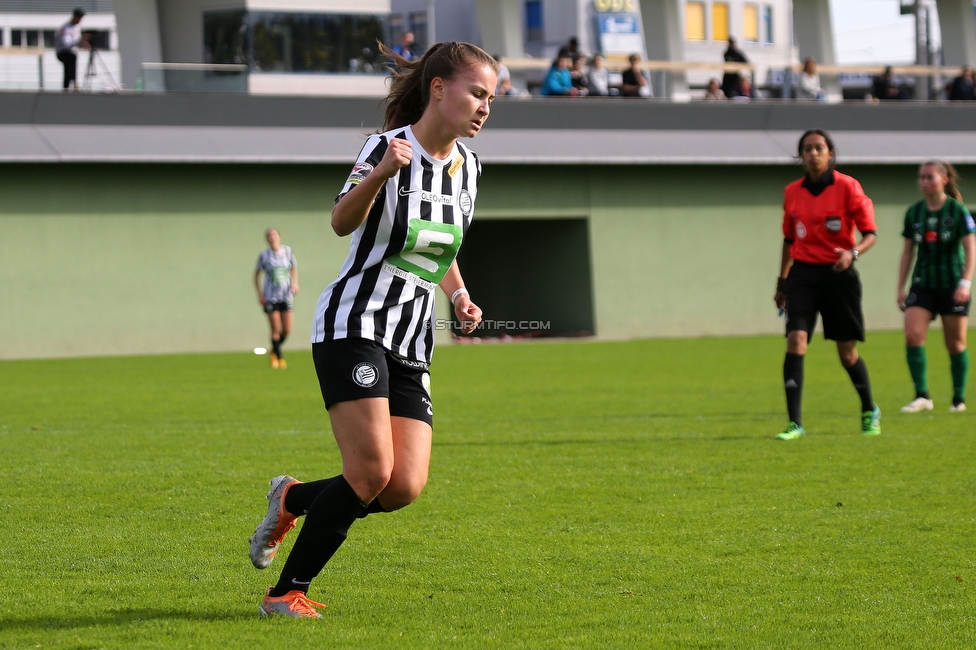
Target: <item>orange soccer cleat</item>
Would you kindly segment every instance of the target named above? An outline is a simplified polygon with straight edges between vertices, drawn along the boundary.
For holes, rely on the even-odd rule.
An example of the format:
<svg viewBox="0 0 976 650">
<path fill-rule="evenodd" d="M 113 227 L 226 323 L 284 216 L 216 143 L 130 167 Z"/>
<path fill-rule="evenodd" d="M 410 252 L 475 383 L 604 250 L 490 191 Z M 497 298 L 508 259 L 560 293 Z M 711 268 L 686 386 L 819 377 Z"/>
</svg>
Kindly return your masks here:
<svg viewBox="0 0 976 650">
<path fill-rule="evenodd" d="M 302 482 L 287 475 L 281 475 L 271 480 L 271 488 L 266 495 L 269 501 L 267 514 L 249 540 L 250 544 L 250 558 L 254 566 L 259 569 L 264 569 L 269 566 L 277 553 L 278 547 L 285 536 L 296 524 L 297 517 L 287 511 L 284 504 L 287 491 L 291 486 Z"/>
</svg>

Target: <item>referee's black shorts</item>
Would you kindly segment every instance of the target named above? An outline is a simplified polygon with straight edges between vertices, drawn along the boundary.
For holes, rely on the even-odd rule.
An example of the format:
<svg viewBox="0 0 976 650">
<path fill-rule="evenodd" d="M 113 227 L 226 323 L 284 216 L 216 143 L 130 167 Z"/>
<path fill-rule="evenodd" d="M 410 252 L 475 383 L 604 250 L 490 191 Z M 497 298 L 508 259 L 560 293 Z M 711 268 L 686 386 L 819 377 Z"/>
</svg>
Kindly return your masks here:
<svg viewBox="0 0 976 650">
<path fill-rule="evenodd" d="M 812 264 L 796 261 L 792 265 L 786 284 L 786 331 L 807 331 L 809 338 L 815 328 L 818 313 L 822 316 L 825 339 L 839 341 L 864 341 L 865 328 L 862 307 L 862 288 L 859 275 L 853 264 L 843 272 L 835 272 L 832 264 Z"/>
<path fill-rule="evenodd" d="M 389 399 L 389 415 L 420 420 L 432 426 L 433 414 L 430 396 L 430 377 L 427 363 L 402 357 L 384 348 L 375 341 L 357 338 L 351 338 L 312 343 L 313 359 L 326 409 L 339 402 L 378 397 Z"/>
</svg>

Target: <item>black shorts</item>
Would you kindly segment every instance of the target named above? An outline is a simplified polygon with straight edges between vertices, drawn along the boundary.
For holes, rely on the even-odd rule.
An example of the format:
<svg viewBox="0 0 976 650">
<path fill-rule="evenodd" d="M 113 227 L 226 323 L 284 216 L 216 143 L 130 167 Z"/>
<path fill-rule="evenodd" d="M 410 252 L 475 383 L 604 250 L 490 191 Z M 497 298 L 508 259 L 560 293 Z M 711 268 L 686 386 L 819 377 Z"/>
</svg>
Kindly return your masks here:
<svg viewBox="0 0 976 650">
<path fill-rule="evenodd" d="M 906 308 L 913 307 L 921 307 L 931 312 L 933 321 L 939 315 L 969 316 L 970 300 L 963 304 L 956 304 L 954 299 L 955 289 L 934 289 L 913 285 L 906 300 Z"/>
<path fill-rule="evenodd" d="M 276 311 L 279 312 L 293 311 L 293 304 L 290 302 L 266 302 L 264 306 L 264 311 L 269 314 Z"/>
<path fill-rule="evenodd" d="M 861 303 L 862 289 L 859 275 L 853 264 L 844 272 L 835 272 L 830 264 L 812 264 L 796 261 L 792 266 L 786 284 L 786 332 L 802 330 L 811 335 L 816 325 L 818 312 L 822 316 L 825 339 L 839 341 L 864 341 L 865 328 Z"/>
<path fill-rule="evenodd" d="M 433 416 L 430 394 L 430 379 L 428 363 L 398 356 L 372 340 L 353 338 L 313 343 L 312 349 L 314 364 L 327 410 L 335 403 L 365 398 L 388 397 L 390 415 L 420 420 L 432 426 Z"/>
</svg>

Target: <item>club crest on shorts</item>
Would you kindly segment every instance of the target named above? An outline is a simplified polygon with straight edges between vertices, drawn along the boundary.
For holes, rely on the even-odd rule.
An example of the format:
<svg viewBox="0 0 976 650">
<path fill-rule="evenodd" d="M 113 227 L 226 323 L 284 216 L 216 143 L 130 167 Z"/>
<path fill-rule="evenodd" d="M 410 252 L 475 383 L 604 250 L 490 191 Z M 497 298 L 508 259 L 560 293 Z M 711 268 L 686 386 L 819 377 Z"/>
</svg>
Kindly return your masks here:
<svg viewBox="0 0 976 650">
<path fill-rule="evenodd" d="M 365 388 L 369 388 L 373 386 L 377 383 L 379 376 L 376 366 L 369 362 L 361 362 L 353 368 L 352 377 L 355 383 L 361 387 Z"/>
</svg>

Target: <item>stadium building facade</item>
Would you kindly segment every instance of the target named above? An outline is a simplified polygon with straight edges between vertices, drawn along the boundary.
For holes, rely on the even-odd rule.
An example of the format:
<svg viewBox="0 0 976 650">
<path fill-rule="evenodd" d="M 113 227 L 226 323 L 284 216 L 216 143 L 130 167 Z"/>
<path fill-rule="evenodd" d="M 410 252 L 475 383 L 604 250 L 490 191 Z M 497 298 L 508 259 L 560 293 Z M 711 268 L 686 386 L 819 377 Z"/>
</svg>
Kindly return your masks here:
<svg viewBox="0 0 976 650">
<path fill-rule="evenodd" d="M 964 178 L 976 178 L 976 140 L 969 106 L 951 105 L 678 104 L 594 100 L 586 102 L 498 101 L 486 130 L 471 144 L 485 164 L 474 221 L 458 261 L 475 298 L 495 326 L 484 335 L 593 335 L 604 338 L 775 333 L 784 327 L 771 301 L 781 248 L 782 190 L 802 172 L 793 159 L 798 135 L 813 124 L 830 130 L 837 141 L 842 170 L 856 176 L 876 203 L 880 243 L 857 264 L 864 280 L 868 328 L 898 328 L 902 318 L 893 301 L 904 210 L 917 199 L 916 164 L 931 156 L 959 163 Z M 0 93 L 0 184 L 5 200 L 0 219 L 0 278 L 5 306 L 0 312 L 0 336 L 0 358 L 251 349 L 265 342 L 267 326 L 254 294 L 252 275 L 265 227 L 275 226 L 297 255 L 302 291 L 296 302 L 295 341 L 308 337 L 317 293 L 336 276 L 350 241 L 331 232 L 329 212 L 365 138 L 382 120 L 375 99 L 253 97 L 229 95 L 77 95 Z M 438 295 L 440 318 L 451 318 L 445 297 Z"/>
</svg>

